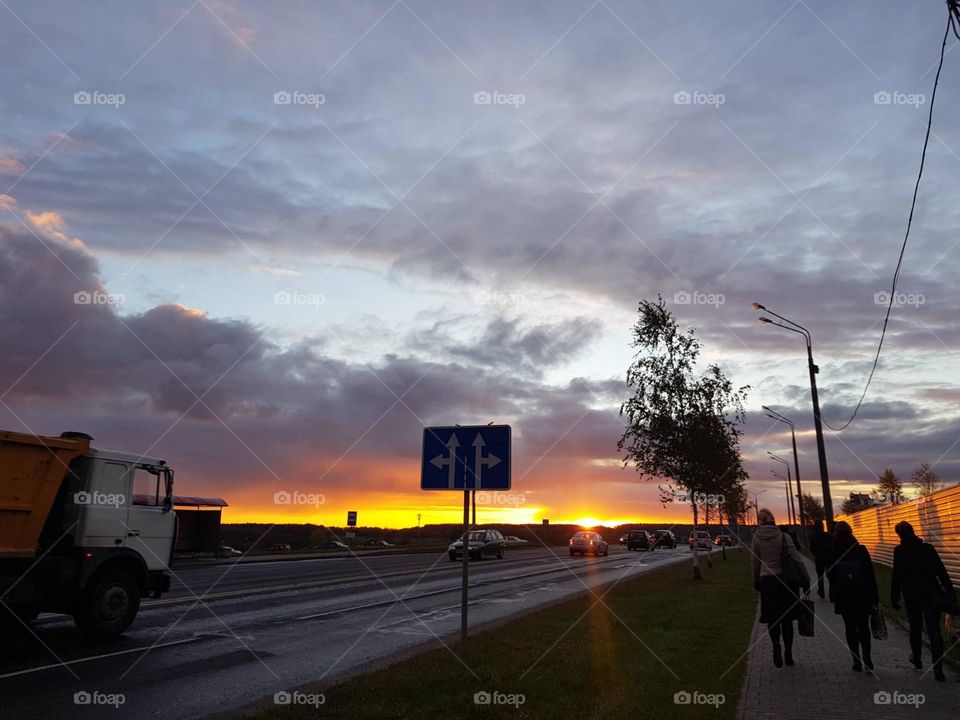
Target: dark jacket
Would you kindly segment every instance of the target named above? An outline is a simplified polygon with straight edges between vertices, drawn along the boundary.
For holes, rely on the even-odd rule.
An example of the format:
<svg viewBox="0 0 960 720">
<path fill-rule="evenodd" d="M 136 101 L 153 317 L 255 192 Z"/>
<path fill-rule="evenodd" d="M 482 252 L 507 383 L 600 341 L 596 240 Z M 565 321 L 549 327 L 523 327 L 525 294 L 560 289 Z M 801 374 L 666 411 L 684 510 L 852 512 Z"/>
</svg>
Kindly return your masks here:
<svg viewBox="0 0 960 720">
<path fill-rule="evenodd" d="M 829 534 L 822 532 L 814 532 L 810 540 L 810 550 L 817 562 L 821 564 L 827 563 L 831 555 L 831 543 Z"/>
<path fill-rule="evenodd" d="M 953 595 L 953 585 L 945 567 L 935 548 L 918 537 L 914 536 L 903 540 L 895 549 L 891 586 L 891 601 L 895 604 L 899 602 L 902 593 L 908 605 L 920 607 L 930 606 L 933 602 L 934 594 L 938 584 L 949 593 Z"/>
<path fill-rule="evenodd" d="M 868 614 L 879 602 L 879 593 L 873 564 L 868 550 L 861 544 L 855 542 L 846 549 L 834 547 L 831 567 L 827 574 L 830 581 L 830 599 L 834 604 L 836 614 L 854 613 L 859 614 Z"/>
</svg>

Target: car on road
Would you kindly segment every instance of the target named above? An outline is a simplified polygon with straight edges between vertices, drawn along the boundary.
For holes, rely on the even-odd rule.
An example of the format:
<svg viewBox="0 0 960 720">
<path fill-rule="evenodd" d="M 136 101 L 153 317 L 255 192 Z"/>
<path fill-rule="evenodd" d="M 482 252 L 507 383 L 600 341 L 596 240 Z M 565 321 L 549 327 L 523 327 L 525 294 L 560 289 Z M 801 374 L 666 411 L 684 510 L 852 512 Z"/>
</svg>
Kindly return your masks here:
<svg viewBox="0 0 960 720">
<path fill-rule="evenodd" d="M 726 534 L 719 534 L 714 539 L 714 543 L 718 546 L 732 546 L 736 544 L 736 540 L 732 535 Z"/>
<path fill-rule="evenodd" d="M 393 547 L 394 545 L 387 541 L 380 539 L 369 539 L 363 542 L 363 546 L 368 547 Z"/>
<path fill-rule="evenodd" d="M 599 533 L 591 531 L 578 531 L 569 539 L 568 544 L 570 556 L 577 554 L 583 555 L 590 554 L 607 556 L 609 553 L 609 545 Z"/>
<path fill-rule="evenodd" d="M 656 530 L 654 534 L 656 548 L 668 548 L 672 549 L 677 547 L 678 542 L 675 534 L 669 530 Z"/>
<path fill-rule="evenodd" d="M 271 551 L 291 551 L 291 545 L 287 543 L 278 543 L 270 547 Z"/>
<path fill-rule="evenodd" d="M 627 540 L 630 533 L 628 532 L 624 532 L 626 533 L 621 534 L 619 538 L 619 544 L 621 545 L 625 545 L 627 544 Z"/>
<path fill-rule="evenodd" d="M 244 555 L 241 551 L 229 546 L 222 546 L 217 550 L 216 554 L 218 558 L 227 558 L 239 556 Z"/>
<path fill-rule="evenodd" d="M 342 542 L 334 540 L 327 540 L 329 541 L 324 541 L 316 545 L 314 545 L 312 549 L 321 550 L 335 549 L 340 550 L 349 550 L 348 546 Z"/>
<path fill-rule="evenodd" d="M 711 547 L 711 539 L 707 531 L 699 530 L 695 530 L 690 533 L 688 540 L 688 544 L 692 552 L 695 548 L 709 550 Z"/>
<path fill-rule="evenodd" d="M 481 560 L 487 557 L 494 556 L 498 559 L 502 559 L 504 555 L 505 538 L 499 531 L 491 529 L 473 530 L 468 535 L 468 555 L 470 559 L 477 559 Z M 451 562 L 463 557 L 463 540 L 458 540 L 448 545 L 448 556 Z"/>
<path fill-rule="evenodd" d="M 643 530 L 634 530 L 629 533 L 627 538 L 626 547 L 628 551 L 637 550 L 642 550 L 651 551 L 655 549 L 655 540 L 651 533 Z"/>
<path fill-rule="evenodd" d="M 520 538 L 516 536 L 505 536 L 504 538 L 505 544 L 510 545 L 521 545 L 528 544 L 529 541 Z"/>
</svg>

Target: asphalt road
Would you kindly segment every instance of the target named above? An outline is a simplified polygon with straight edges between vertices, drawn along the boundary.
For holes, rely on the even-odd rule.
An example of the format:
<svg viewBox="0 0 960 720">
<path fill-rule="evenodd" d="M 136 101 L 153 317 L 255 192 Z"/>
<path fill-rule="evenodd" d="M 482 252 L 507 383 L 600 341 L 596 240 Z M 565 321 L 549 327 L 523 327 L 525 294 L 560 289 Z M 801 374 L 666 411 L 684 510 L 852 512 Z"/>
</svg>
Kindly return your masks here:
<svg viewBox="0 0 960 720">
<path fill-rule="evenodd" d="M 460 563 L 449 562 L 445 554 L 412 554 L 235 563 L 177 568 L 172 591 L 158 600 L 145 600 L 133 625 L 121 638 L 96 641 L 80 636 L 69 618 L 44 614 L 32 626 L 33 634 L 4 638 L 0 652 L 0 706 L 3 718 L 195 718 L 236 711 L 269 698 L 276 692 L 299 690 L 309 683 L 337 681 L 417 648 L 449 643 L 459 630 Z M 494 623 L 603 584 L 689 558 L 686 548 L 633 554 L 612 545 L 609 558 L 569 558 L 564 548 L 529 548 L 508 550 L 505 558 L 470 562 L 470 626 Z M 77 706 L 74 694 L 87 692 L 95 704 Z M 450 662 L 459 662 L 451 651 Z"/>
</svg>

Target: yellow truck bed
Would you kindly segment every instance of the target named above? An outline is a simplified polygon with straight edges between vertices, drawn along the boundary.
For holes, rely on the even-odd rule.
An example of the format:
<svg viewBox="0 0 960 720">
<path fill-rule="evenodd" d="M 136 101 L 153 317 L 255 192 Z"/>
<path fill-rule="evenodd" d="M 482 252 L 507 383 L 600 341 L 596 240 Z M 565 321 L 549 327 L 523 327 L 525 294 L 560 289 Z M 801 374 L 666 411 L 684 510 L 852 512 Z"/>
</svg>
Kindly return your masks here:
<svg viewBox="0 0 960 720">
<path fill-rule="evenodd" d="M 89 451 L 90 441 L 84 438 L 41 437 L 27 434 L 0 431 L 0 558 L 19 557 L 31 557 L 36 554 L 40 536 L 70 462 L 75 458 Z"/>
</svg>

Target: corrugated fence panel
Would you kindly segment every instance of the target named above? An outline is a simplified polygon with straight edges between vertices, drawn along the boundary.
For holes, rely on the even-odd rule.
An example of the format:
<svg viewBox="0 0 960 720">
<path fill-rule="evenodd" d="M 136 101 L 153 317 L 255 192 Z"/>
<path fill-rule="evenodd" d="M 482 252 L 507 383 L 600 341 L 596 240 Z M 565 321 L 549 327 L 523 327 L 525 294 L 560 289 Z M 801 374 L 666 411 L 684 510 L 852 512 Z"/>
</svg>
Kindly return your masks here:
<svg viewBox="0 0 960 720">
<path fill-rule="evenodd" d="M 849 522 L 858 541 L 866 546 L 875 560 L 883 564 L 892 565 L 893 550 L 900 541 L 894 530 L 895 525 L 902 520 L 910 522 L 919 536 L 937 549 L 954 583 L 960 586 L 960 484 L 923 499 L 894 505 L 879 506 L 848 515 L 840 515 L 835 519 Z"/>
</svg>

